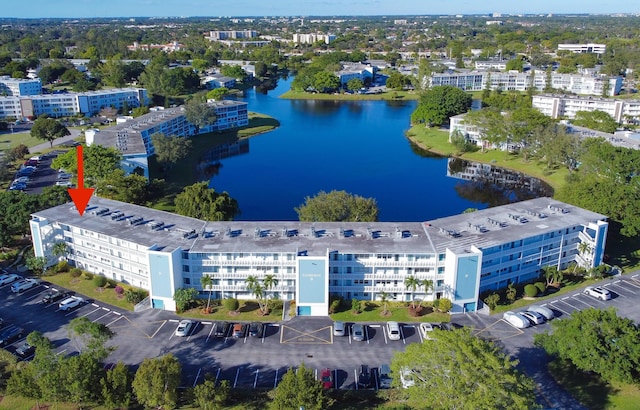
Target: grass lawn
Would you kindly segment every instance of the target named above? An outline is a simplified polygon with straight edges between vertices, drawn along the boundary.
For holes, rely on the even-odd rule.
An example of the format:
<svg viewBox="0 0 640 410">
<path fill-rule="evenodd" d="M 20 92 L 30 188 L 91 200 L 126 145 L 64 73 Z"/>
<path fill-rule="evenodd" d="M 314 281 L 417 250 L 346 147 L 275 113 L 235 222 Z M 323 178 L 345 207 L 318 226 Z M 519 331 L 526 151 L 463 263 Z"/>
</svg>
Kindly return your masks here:
<svg viewBox="0 0 640 410">
<path fill-rule="evenodd" d="M 591 409 L 613 409 L 626 410 L 637 409 L 640 401 L 640 388 L 636 385 L 630 385 L 618 383 L 609 384 L 601 380 L 597 375 L 585 373 L 577 369 L 571 364 L 559 360 L 555 360 L 549 364 L 548 368 L 551 374 L 561 386 L 562 386 L 585 406 Z"/>
<path fill-rule="evenodd" d="M 15 147 L 21 144 L 23 144 L 29 147 L 35 146 L 42 143 L 47 141 L 45 141 L 37 138 L 30 135 L 30 132 L 18 132 L 20 133 L 3 132 L 0 136 L 0 150 L 10 149 Z"/>
<path fill-rule="evenodd" d="M 255 321 L 274 322 L 282 320 L 282 303 L 271 304 L 272 309 L 268 315 L 260 315 L 257 301 L 244 300 L 240 300 L 240 306 L 237 313 L 231 313 L 223 306 L 219 304 L 216 307 L 215 301 L 211 301 L 212 312 L 208 314 L 202 312 L 202 307 L 194 308 L 181 313 L 180 315 L 189 318 L 205 320 L 247 321 L 245 322 Z M 206 299 L 202 299 L 201 303 L 206 307 Z"/>
<path fill-rule="evenodd" d="M 525 161 L 521 158 L 517 156 L 507 152 L 499 150 L 480 151 L 458 154 L 457 149 L 447 141 L 449 136 L 448 130 L 443 130 L 435 128 L 429 128 L 422 125 L 414 125 L 407 133 L 407 137 L 422 148 L 444 156 L 454 156 L 473 161 L 484 163 L 489 163 L 496 166 L 521 172 L 544 181 L 556 190 L 565 184 L 565 179 L 568 174 L 568 169 L 548 169 L 545 164 L 538 161 Z"/>
<path fill-rule="evenodd" d="M 358 314 L 354 314 L 350 309 L 342 310 L 329 316 L 334 320 L 349 322 L 369 322 L 396 321 L 400 323 L 425 322 L 450 322 L 450 314 L 434 312 L 431 307 L 423 307 L 422 315 L 417 317 L 410 316 L 408 307 L 389 304 L 387 308 L 390 314 L 383 316 L 381 303 L 368 302 L 365 310 Z"/>
<path fill-rule="evenodd" d="M 311 93 L 302 91 L 289 90 L 280 96 L 280 98 L 287 99 L 329 100 L 361 101 L 374 100 L 390 100 L 394 101 L 413 100 L 419 99 L 419 93 L 412 91 L 390 91 L 377 94 L 346 94 L 342 93 L 336 94 Z"/>
<path fill-rule="evenodd" d="M 88 280 L 83 278 L 74 278 L 67 272 L 49 276 L 43 277 L 43 280 L 50 282 L 53 285 L 57 285 L 74 291 L 89 298 L 97 300 L 127 310 L 133 310 L 133 305 L 125 300 L 124 298 L 119 298 L 113 287 L 98 288 L 94 285 L 92 280 Z M 128 285 L 120 285 L 126 289 L 128 289 Z"/>
</svg>

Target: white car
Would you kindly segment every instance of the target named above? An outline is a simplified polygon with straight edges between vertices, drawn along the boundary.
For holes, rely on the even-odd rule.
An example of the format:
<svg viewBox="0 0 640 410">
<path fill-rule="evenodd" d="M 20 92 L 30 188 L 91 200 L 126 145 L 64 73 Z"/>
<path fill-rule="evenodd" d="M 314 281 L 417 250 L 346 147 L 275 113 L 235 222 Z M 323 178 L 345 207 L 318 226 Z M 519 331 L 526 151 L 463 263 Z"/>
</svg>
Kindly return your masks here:
<svg viewBox="0 0 640 410">
<path fill-rule="evenodd" d="M 401 336 L 400 334 L 400 330 L 398 322 L 394 321 L 388 321 L 386 325 L 388 334 L 390 340 L 400 340 Z"/>
<path fill-rule="evenodd" d="M 421 334 L 424 340 L 431 340 L 431 338 L 430 334 L 434 329 L 430 322 L 428 323 L 424 322 L 426 323 L 421 323 L 419 327 L 420 331 Z"/>
<path fill-rule="evenodd" d="M 530 305 L 527 311 L 536 312 L 544 316 L 547 321 L 552 319 L 555 318 L 555 313 L 549 308 L 542 306 L 534 305 Z"/>
<path fill-rule="evenodd" d="M 608 290 L 602 287 L 595 287 L 589 286 L 584 289 L 583 293 L 592 297 L 603 300 L 607 300 L 611 299 L 611 292 Z"/>
<path fill-rule="evenodd" d="M 59 310 L 64 311 L 68 311 L 72 309 L 77 307 L 85 301 L 80 297 L 76 296 L 72 296 L 68 298 L 59 303 Z"/>
<path fill-rule="evenodd" d="M 67 180 L 62 180 L 64 181 L 58 181 L 56 182 L 56 186 L 60 186 L 71 187 L 73 186 L 73 183 L 72 182 Z"/>
<path fill-rule="evenodd" d="M 59 172 L 57 176 L 58 181 L 59 180 L 63 180 L 72 178 L 73 175 L 70 173 L 63 172 Z"/>
<path fill-rule="evenodd" d="M 336 321 L 335 323 L 334 321 L 333 332 L 334 336 L 345 336 L 345 323 L 341 321 Z"/>
<path fill-rule="evenodd" d="M 189 336 L 195 327 L 197 323 L 196 321 L 186 319 L 179 322 L 178 326 L 175 331 L 175 335 L 180 337 Z"/>
<path fill-rule="evenodd" d="M 10 273 L 11 274 L 7 274 L 0 276 L 0 285 L 4 285 L 12 283 L 18 280 L 24 279 L 20 276 L 16 274 Z"/>
<path fill-rule="evenodd" d="M 522 312 L 518 312 L 526 318 L 534 325 L 542 324 L 546 322 L 546 321 L 545 317 L 541 314 L 537 312 L 533 311 L 526 311 Z"/>
<path fill-rule="evenodd" d="M 39 284 L 37 280 L 32 279 L 28 278 L 15 283 L 11 286 L 11 291 L 14 293 L 20 293 L 36 286 Z"/>
<path fill-rule="evenodd" d="M 503 319 L 513 326 L 520 329 L 529 327 L 531 324 L 528 319 L 521 315 L 521 314 L 510 311 L 508 311 L 503 314 Z"/>
<path fill-rule="evenodd" d="M 25 183 L 25 184 L 29 182 L 30 180 L 31 179 L 27 176 L 22 176 L 24 177 L 19 177 L 14 180 L 13 183 Z"/>
</svg>

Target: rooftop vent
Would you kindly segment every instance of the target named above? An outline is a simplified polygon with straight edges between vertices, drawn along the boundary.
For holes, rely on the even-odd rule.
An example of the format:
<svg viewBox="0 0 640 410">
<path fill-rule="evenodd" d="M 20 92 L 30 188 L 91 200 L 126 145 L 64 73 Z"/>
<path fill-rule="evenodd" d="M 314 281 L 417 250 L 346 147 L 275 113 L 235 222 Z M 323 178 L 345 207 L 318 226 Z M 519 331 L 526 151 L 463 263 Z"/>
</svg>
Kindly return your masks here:
<svg viewBox="0 0 640 410">
<path fill-rule="evenodd" d="M 120 211 L 114 211 L 111 215 L 111 220 L 122 219 L 120 218 L 124 217 L 124 213 Z"/>
<path fill-rule="evenodd" d="M 163 227 L 164 223 L 161 221 L 154 221 L 150 223 L 149 226 L 152 230 L 160 229 Z"/>
<path fill-rule="evenodd" d="M 138 217 L 132 216 L 128 221 L 129 225 L 134 225 L 138 224 L 144 220 L 144 218 L 142 217 Z"/>
</svg>

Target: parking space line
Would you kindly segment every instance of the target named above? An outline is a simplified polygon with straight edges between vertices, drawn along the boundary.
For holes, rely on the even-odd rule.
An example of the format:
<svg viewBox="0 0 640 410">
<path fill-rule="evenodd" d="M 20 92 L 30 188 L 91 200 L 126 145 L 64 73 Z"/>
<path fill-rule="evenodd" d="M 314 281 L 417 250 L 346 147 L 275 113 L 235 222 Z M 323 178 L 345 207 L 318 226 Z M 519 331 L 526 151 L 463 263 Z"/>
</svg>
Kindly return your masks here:
<svg viewBox="0 0 640 410">
<path fill-rule="evenodd" d="M 623 286 L 612 283 L 613 284 L 607 284 L 603 285 L 604 288 L 609 289 L 609 287 L 615 287 L 614 291 L 616 295 L 623 298 L 629 297 L 625 295 L 620 292 L 629 292 L 633 294 L 637 294 L 636 293 L 632 291 L 627 289 Z"/>
<path fill-rule="evenodd" d="M 640 289 L 640 285 L 637 283 L 634 282 L 638 282 L 634 279 L 632 278 L 628 278 L 631 280 L 628 280 L 624 279 L 620 281 L 625 283 L 632 286 L 638 289 Z"/>
<path fill-rule="evenodd" d="M 355 389 L 356 390 L 358 390 L 358 378 L 357 369 L 354 369 Z"/>
<path fill-rule="evenodd" d="M 274 382 L 274 390 L 277 386 L 278 374 L 278 370 L 280 369 L 276 369 L 275 373 Z"/>
<path fill-rule="evenodd" d="M 405 326 L 400 326 L 400 327 L 399 331 L 400 329 L 401 338 L 403 342 L 403 344 L 406 344 L 405 335 L 404 337 L 403 327 Z"/>
<path fill-rule="evenodd" d="M 238 376 L 239 378 L 240 367 L 238 367 L 234 381 L 233 387 L 235 388 L 237 384 Z"/>
<path fill-rule="evenodd" d="M 96 322 L 101 319 L 111 314 L 111 312 L 108 312 L 103 315 L 94 320 L 92 320 L 92 322 Z"/>
<path fill-rule="evenodd" d="M 588 298 L 592 302 L 596 302 L 601 305 L 605 306 L 606 304 L 598 299 L 594 298 L 590 296 L 581 293 L 577 294 L 573 294 L 572 299 L 576 300 L 592 308 L 596 308 L 596 306 L 586 302 L 577 296 Z"/>
<path fill-rule="evenodd" d="M 80 316 L 81 317 L 85 317 L 101 309 L 100 308 L 99 305 L 97 308 L 85 314 Z M 97 306 L 98 305 L 92 304 L 93 306 Z"/>
<path fill-rule="evenodd" d="M 370 344 L 370 338 L 368 334 L 368 327 L 370 327 L 365 325 L 364 328 L 365 335 L 367 344 Z"/>
<path fill-rule="evenodd" d="M 123 318 L 123 316 L 119 315 L 121 316 L 119 316 L 114 320 L 110 322 L 106 325 L 107 327 L 111 325 L 119 320 Z"/>
<path fill-rule="evenodd" d="M 215 381 L 216 385 L 217 384 L 221 370 L 221 367 L 218 367 L 216 374 Z"/>
<path fill-rule="evenodd" d="M 207 337 L 205 341 L 205 343 L 208 343 L 209 340 L 213 331 L 216 326 L 217 325 L 212 325 L 210 332 L 209 332 Z"/>
<path fill-rule="evenodd" d="M 195 387 L 197 383 L 202 369 L 200 368 L 199 368 L 192 387 Z"/>
<path fill-rule="evenodd" d="M 560 301 L 553 301 L 549 303 L 549 305 L 553 305 L 554 308 L 567 315 L 571 315 L 572 314 L 568 312 L 562 309 L 561 309 L 555 305 L 556 302 L 562 302 Z M 569 306 L 571 306 L 570 304 Z"/>
<path fill-rule="evenodd" d="M 637 292 L 626 287 L 625 288 L 626 281 L 623 285 L 622 281 L 616 281 L 614 282 L 603 286 L 614 286 L 617 288 L 623 289 L 626 293 L 627 292 L 634 294 L 634 295 L 638 293 Z"/>
<path fill-rule="evenodd" d="M 253 386 L 254 390 L 256 388 L 258 379 L 259 371 L 260 370 L 256 369 L 255 374 L 255 376 Z"/>
<path fill-rule="evenodd" d="M 164 321 L 163 321 L 161 325 L 158 328 L 153 334 L 152 336 L 151 334 L 151 338 L 153 338 L 167 322 L 166 320 Z"/>
<path fill-rule="evenodd" d="M 30 301 L 40 296 L 41 292 L 39 293 L 38 293 L 34 295 L 27 298 L 28 301 Z"/>
</svg>

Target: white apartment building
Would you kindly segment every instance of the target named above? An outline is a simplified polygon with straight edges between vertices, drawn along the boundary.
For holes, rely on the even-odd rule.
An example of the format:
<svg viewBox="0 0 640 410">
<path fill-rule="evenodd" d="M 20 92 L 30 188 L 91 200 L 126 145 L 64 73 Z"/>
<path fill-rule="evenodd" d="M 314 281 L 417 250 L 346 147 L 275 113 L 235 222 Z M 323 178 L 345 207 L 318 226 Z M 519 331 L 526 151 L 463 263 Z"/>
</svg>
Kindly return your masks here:
<svg viewBox="0 0 640 410">
<path fill-rule="evenodd" d="M 328 312 L 330 294 L 349 299 L 378 300 L 383 291 L 397 301 L 448 299 L 453 301 L 453 313 L 475 311 L 481 307 L 480 292 L 538 278 L 543 267 L 551 265 L 563 268 L 574 262 L 586 267 L 597 266 L 602 263 L 608 227 L 605 216 L 547 198 L 540 198 L 424 222 L 330 222 L 254 221 L 208 222 L 94 196 L 82 217 L 71 203 L 33 213 L 30 225 L 35 255 L 48 258 L 50 264 L 58 262 L 52 251 L 56 242 L 64 242 L 68 248 L 68 259 L 71 264 L 96 274 L 144 288 L 150 292 L 150 303 L 154 308 L 175 310 L 174 294 L 177 288 L 190 287 L 197 289 L 204 298 L 211 291 L 214 298 L 254 299 L 246 284 L 248 276 L 274 275 L 279 283 L 267 293 L 283 300 L 295 300 L 299 315 L 325 316 Z M 433 290 L 416 289 L 415 294 L 403 284 L 408 276 L 433 281 Z M 209 289 L 202 289 L 200 278 L 204 275 L 212 276 L 213 284 Z M 589 250 L 581 255 L 578 250 L 581 243 L 589 243 Z"/>
<path fill-rule="evenodd" d="M 209 32 L 208 36 L 204 37 L 210 41 L 216 41 L 234 39 L 242 39 L 253 38 L 257 37 L 257 32 L 253 30 L 215 30 Z"/>
<path fill-rule="evenodd" d="M 569 51 L 573 53 L 589 53 L 604 54 L 606 50 L 606 44 L 585 43 L 580 44 L 558 44 L 557 51 Z"/>
<path fill-rule="evenodd" d="M 123 121 L 119 120 L 117 125 L 102 130 L 92 129 L 84 131 L 87 145 L 97 144 L 107 147 L 113 147 L 119 150 L 123 156 L 121 167 L 127 174 L 133 173 L 136 168 L 141 168 L 145 177 L 149 178 L 148 158 L 156 153 L 150 136 L 157 133 L 162 133 L 167 136 L 188 137 L 196 135 L 196 130 L 200 134 L 230 129 L 248 125 L 248 116 L 247 103 L 227 100 L 209 101 L 208 103 L 215 108 L 217 119 L 215 123 L 198 129 L 187 121 L 184 106 L 165 109 L 157 109 L 152 112 L 136 118 L 127 119 Z"/>
<path fill-rule="evenodd" d="M 307 34 L 301 33 L 293 33 L 293 43 L 300 44 L 312 44 L 322 40 L 325 44 L 329 44 L 335 40 L 336 36 L 332 34 L 327 34 L 311 33 Z"/>
<path fill-rule="evenodd" d="M 459 132 L 469 142 L 484 149 L 498 149 L 511 152 L 520 149 L 520 144 L 509 141 L 503 142 L 497 145 L 490 143 L 484 139 L 482 130 L 471 124 L 465 123 L 466 113 L 465 113 L 450 117 L 449 138 L 449 143 L 454 133 Z"/>
<path fill-rule="evenodd" d="M 123 108 L 125 103 L 129 108 L 133 108 L 148 104 L 149 100 L 145 89 L 129 88 L 122 89 L 110 89 L 80 93 L 67 93 L 34 95 L 22 97 L 6 97 L 0 98 L 4 107 L 10 108 L 14 111 L 0 110 L 0 118 L 12 116 L 19 118 L 34 118 L 44 114 L 56 118 L 75 115 L 80 113 L 89 116 L 98 114 L 101 109 L 107 107 Z"/>
<path fill-rule="evenodd" d="M 500 89 L 504 91 L 526 91 L 533 85 L 537 91 L 544 91 L 548 78 L 547 73 L 542 71 L 535 71 L 533 79 L 530 72 L 521 73 L 516 71 L 504 72 L 470 71 L 469 72 L 441 73 L 434 73 L 430 78 L 430 86 L 450 85 L 468 91 L 480 91 L 487 88 L 494 89 Z M 605 87 L 608 87 L 608 96 L 618 95 L 622 87 L 622 78 L 598 75 L 565 74 L 551 73 L 551 88 L 567 91 L 577 94 L 592 95 L 602 95 Z"/>
<path fill-rule="evenodd" d="M 532 106 L 551 118 L 562 118 L 573 119 L 578 111 L 593 111 L 597 110 L 606 112 L 619 123 L 628 124 L 636 124 L 640 122 L 640 101 L 631 99 L 627 100 L 617 99 L 610 99 L 594 97 L 585 97 L 566 95 L 541 94 L 533 96 Z"/>
<path fill-rule="evenodd" d="M 475 61 L 475 69 L 478 70 L 506 70 L 507 60 L 486 60 L 484 61 Z"/>
<path fill-rule="evenodd" d="M 341 62 L 341 71 L 334 72 L 339 77 L 341 86 L 345 87 L 350 80 L 355 79 L 359 79 L 364 82 L 369 80 L 373 81 L 377 72 L 377 66 L 369 64 Z"/>
<path fill-rule="evenodd" d="M 16 96 L 18 97 L 34 95 L 38 95 L 42 93 L 42 84 L 39 78 L 16 79 L 9 76 L 0 76 L 0 95 L 9 96 Z"/>
</svg>

